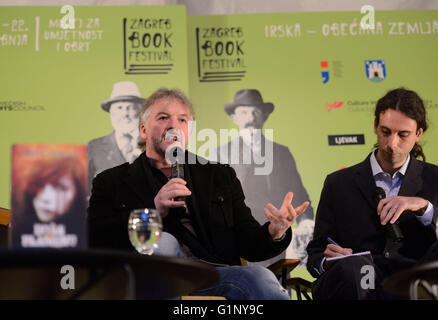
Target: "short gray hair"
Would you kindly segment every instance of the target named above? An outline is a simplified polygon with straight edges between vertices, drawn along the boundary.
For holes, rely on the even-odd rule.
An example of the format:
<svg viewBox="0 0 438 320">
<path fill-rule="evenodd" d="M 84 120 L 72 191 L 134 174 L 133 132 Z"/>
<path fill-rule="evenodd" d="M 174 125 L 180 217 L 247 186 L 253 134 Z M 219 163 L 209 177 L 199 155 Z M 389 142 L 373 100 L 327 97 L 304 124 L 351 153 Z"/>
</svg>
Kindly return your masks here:
<svg viewBox="0 0 438 320">
<path fill-rule="evenodd" d="M 174 88 L 172 89 L 164 88 L 160 88 L 153 93 L 145 102 L 142 107 L 140 114 L 139 125 L 146 124 L 150 113 L 150 107 L 160 100 L 165 99 L 176 99 L 184 105 L 189 108 L 191 120 L 194 120 L 194 112 L 192 104 L 186 95 L 179 89 Z"/>
<path fill-rule="evenodd" d="M 162 87 L 151 94 L 144 103 L 141 110 L 139 118 L 139 129 L 142 124 L 146 125 L 151 111 L 151 106 L 155 104 L 158 100 L 165 100 L 170 99 L 168 100 L 176 99 L 189 109 L 190 113 L 190 120 L 194 120 L 195 118 L 193 106 L 188 97 L 184 94 L 182 90 L 175 88 L 170 89 Z M 145 145 L 145 141 L 139 141 L 138 144 L 144 151 Z"/>
</svg>

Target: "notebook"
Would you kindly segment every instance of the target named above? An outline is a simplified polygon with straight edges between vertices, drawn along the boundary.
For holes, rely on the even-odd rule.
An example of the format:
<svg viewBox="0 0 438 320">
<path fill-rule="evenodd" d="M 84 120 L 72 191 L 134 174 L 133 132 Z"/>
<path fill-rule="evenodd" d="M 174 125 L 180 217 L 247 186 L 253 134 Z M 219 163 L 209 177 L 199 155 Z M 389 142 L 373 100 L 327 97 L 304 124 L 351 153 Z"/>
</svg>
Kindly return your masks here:
<svg viewBox="0 0 438 320">
<path fill-rule="evenodd" d="M 373 261 L 373 259 L 370 251 L 363 251 L 365 252 L 360 252 L 342 256 L 338 256 L 334 257 L 326 258 L 326 262 L 327 266 L 329 266 L 340 260 L 351 257 L 358 256 L 363 256 L 370 261 L 371 264 Z"/>
</svg>

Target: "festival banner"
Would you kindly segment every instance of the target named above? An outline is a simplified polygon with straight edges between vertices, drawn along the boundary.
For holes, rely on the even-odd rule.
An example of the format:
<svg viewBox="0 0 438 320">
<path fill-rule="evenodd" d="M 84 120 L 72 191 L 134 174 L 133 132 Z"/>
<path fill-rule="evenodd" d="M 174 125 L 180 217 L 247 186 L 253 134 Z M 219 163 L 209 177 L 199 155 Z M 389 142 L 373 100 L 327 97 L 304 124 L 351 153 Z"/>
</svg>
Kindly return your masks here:
<svg viewBox="0 0 438 320">
<path fill-rule="evenodd" d="M 303 267 L 307 257 L 305 249 L 313 231 L 313 221 L 326 174 L 363 161 L 372 150 L 377 140 L 373 130 L 374 110 L 377 100 L 390 90 L 402 86 L 415 91 L 424 99 L 430 125 L 422 139 L 428 162 L 438 164 L 438 151 L 433 140 L 438 134 L 435 121 L 438 117 L 438 92 L 435 87 L 435 78 L 438 67 L 438 11 L 378 11 L 372 16 L 358 12 L 292 13 L 207 16 L 193 16 L 188 18 L 188 36 L 190 92 L 197 114 L 197 145 L 191 147 L 204 156 L 231 163 L 242 183 L 247 203 L 251 208 L 254 216 L 262 223 L 266 221 L 263 209 L 269 201 L 279 208 L 287 190 L 296 194 L 292 203 L 295 207 L 305 200 L 312 201 L 307 213 L 294 227 L 294 239 L 285 256 L 301 259 Z M 231 155 L 234 141 L 237 150 L 248 148 L 250 156 L 244 166 L 236 162 L 243 153 Z M 293 273 L 312 279 L 305 268 L 299 268 Z M 259 128 L 259 132 L 250 136 L 245 128 Z M 256 175 L 256 168 L 268 169 L 266 174 Z M 250 147 L 248 141 L 257 147 Z M 225 157 L 219 158 L 226 150 Z"/>
<path fill-rule="evenodd" d="M 60 6 L 55 7 L 2 7 L 0 14 L 0 125 L 1 131 L 0 152 L 1 156 L 0 173 L 3 182 L 0 186 L 0 206 L 10 208 L 11 146 L 18 143 L 59 144 L 79 144 L 88 146 L 88 152 L 90 181 L 93 176 L 104 169 L 132 160 L 140 152 L 137 148 L 138 130 L 138 113 L 142 102 L 154 91 L 162 86 L 179 88 L 188 92 L 187 46 L 185 6 Z"/>
</svg>

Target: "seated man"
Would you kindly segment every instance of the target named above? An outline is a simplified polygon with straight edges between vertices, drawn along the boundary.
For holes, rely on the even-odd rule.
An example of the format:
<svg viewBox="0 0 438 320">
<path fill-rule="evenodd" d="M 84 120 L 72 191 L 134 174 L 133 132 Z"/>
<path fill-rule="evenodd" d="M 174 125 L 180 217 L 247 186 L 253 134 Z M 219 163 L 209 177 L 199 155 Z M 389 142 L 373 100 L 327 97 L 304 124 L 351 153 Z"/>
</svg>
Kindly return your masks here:
<svg viewBox="0 0 438 320">
<path fill-rule="evenodd" d="M 391 296 L 382 289 L 382 280 L 397 272 L 428 260 L 438 259 L 436 247 L 436 222 L 438 214 L 438 167 L 416 159 L 419 155 L 425 160 L 422 149 L 418 142 L 427 128 L 425 107 L 422 100 L 415 92 L 401 88 L 390 91 L 378 101 L 375 111 L 374 129 L 377 139 L 376 149 L 362 162 L 354 166 L 330 174 L 326 179 L 321 195 L 316 217 L 314 237 L 307 247 L 309 257 L 307 267 L 310 273 L 317 278 L 312 289 L 314 299 L 392 299 L 397 297 Z M 346 257 L 333 264 L 326 263 L 328 258 L 345 255 L 369 250 L 372 255 Z"/>
<path fill-rule="evenodd" d="M 252 261 L 264 260 L 279 254 L 290 244 L 292 234 L 291 227 L 298 215 L 304 211 L 310 203 L 306 202 L 294 209 L 291 204 L 293 195 L 290 191 L 285 197 L 280 210 L 269 203 L 264 211 L 269 221 L 262 226 L 254 219 L 249 208 L 245 204 L 241 185 L 233 169 L 227 165 L 207 163 L 205 159 L 188 162 L 189 156 L 193 160 L 196 155 L 185 152 L 185 180 L 180 178 L 171 178 L 171 165 L 166 159 L 166 151 L 175 141 L 166 139 L 168 132 L 176 130 L 183 133 L 183 139 L 188 143 L 189 129 L 189 122 L 194 119 L 191 103 L 183 93 L 177 90 L 160 89 L 150 96 L 143 107 L 140 116 L 140 134 L 145 143 L 145 151 L 131 164 L 126 163 L 120 166 L 104 171 L 94 179 L 88 212 L 90 246 L 94 247 L 133 250 L 128 237 L 127 226 L 128 216 L 131 210 L 137 208 L 156 208 L 162 215 L 165 233 L 159 243 L 160 252 L 172 252 L 173 255 L 189 257 L 215 265 L 220 275 L 220 280 L 215 286 L 191 294 L 223 296 L 229 299 L 291 299 L 270 270 L 260 266 L 244 267 L 240 266 L 240 257 Z M 175 201 L 179 197 L 186 197 L 184 201 Z"/>
</svg>

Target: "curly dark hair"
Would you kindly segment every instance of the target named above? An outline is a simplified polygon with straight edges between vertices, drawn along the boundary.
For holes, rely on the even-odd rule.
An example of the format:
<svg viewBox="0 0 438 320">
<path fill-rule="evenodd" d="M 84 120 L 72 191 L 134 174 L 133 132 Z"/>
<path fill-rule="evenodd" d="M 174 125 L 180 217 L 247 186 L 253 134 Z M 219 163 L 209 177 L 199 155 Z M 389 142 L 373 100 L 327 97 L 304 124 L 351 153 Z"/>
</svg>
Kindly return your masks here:
<svg viewBox="0 0 438 320">
<path fill-rule="evenodd" d="M 424 133 L 427 130 L 428 126 L 426 119 L 426 112 L 423 101 L 416 92 L 401 87 L 387 92 L 386 95 L 378 100 L 375 111 L 376 127 L 379 123 L 379 118 L 380 114 L 388 109 L 391 109 L 399 111 L 403 113 L 410 118 L 416 121 L 417 125 L 417 132 L 422 128 Z M 410 153 L 416 158 L 421 157 L 425 162 L 426 160 L 422 147 L 417 143 L 416 143 Z M 378 148 L 378 143 L 376 143 L 374 147 Z"/>
</svg>

